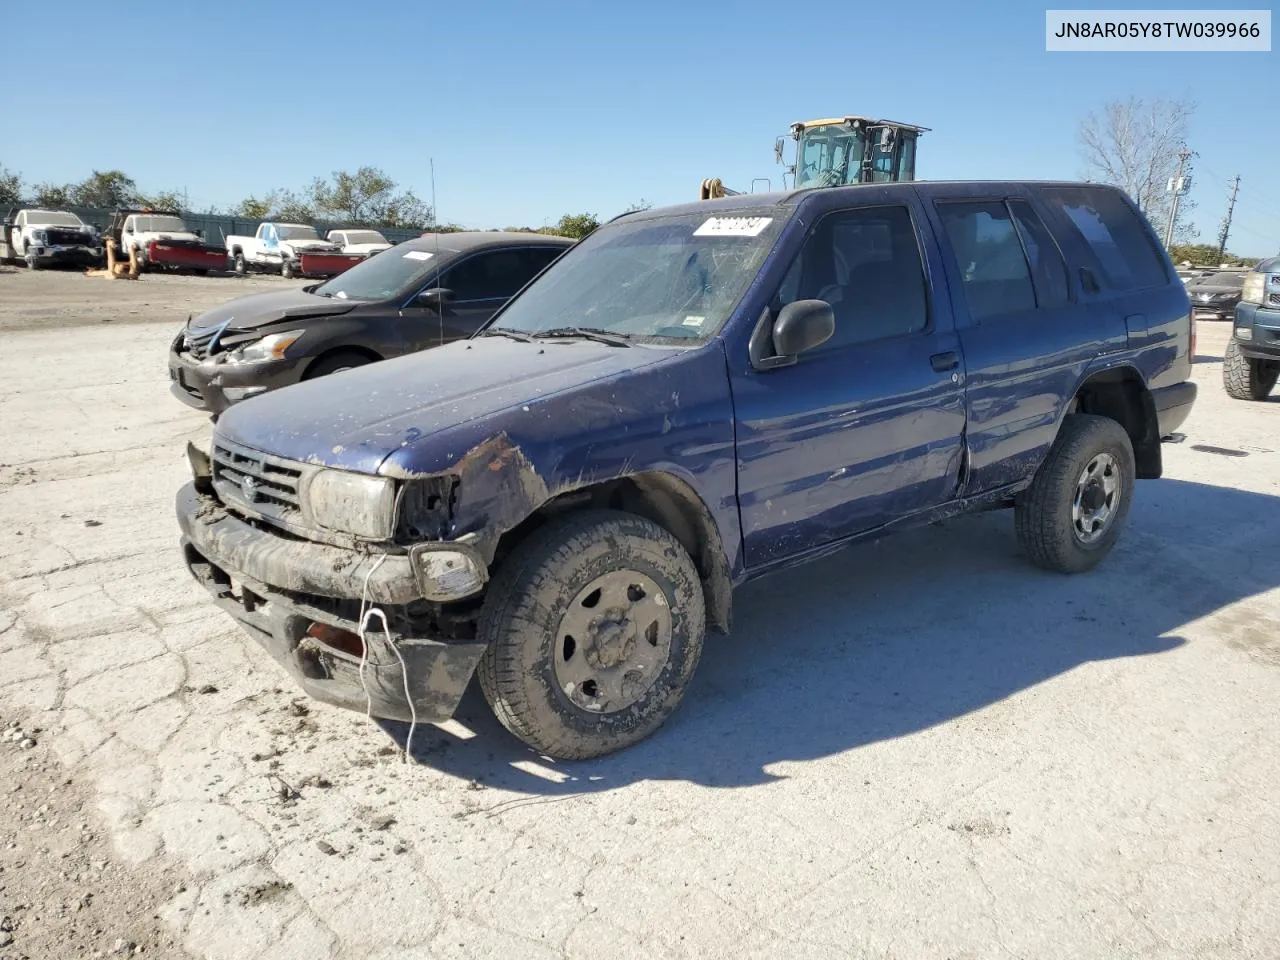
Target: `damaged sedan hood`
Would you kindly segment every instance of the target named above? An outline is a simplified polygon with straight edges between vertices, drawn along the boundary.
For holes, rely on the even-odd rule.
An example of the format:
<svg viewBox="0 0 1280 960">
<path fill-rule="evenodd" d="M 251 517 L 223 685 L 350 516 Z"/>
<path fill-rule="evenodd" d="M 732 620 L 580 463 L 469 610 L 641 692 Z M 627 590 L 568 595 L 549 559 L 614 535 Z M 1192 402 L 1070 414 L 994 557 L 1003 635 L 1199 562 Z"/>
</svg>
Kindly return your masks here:
<svg viewBox="0 0 1280 960">
<path fill-rule="evenodd" d="M 289 459 L 369 473 L 388 472 L 401 475 L 415 472 L 415 463 L 437 463 L 466 453 L 466 449 L 425 449 L 434 443 L 449 446 L 449 430 L 491 418 L 497 434 L 504 411 L 527 411 L 531 417 L 539 400 L 652 365 L 680 352 L 643 346 L 621 348 L 581 341 L 523 343 L 498 337 L 484 337 L 450 344 L 273 391 L 234 406 L 220 417 L 216 432 L 243 445 Z"/>
<path fill-rule="evenodd" d="M 334 316 L 348 313 L 358 305 L 358 301 L 317 296 L 296 288 L 286 290 L 252 295 L 233 300 L 192 318 L 189 325 L 193 331 L 200 331 L 226 324 L 230 330 L 250 330 L 283 320 L 322 316 Z"/>
</svg>

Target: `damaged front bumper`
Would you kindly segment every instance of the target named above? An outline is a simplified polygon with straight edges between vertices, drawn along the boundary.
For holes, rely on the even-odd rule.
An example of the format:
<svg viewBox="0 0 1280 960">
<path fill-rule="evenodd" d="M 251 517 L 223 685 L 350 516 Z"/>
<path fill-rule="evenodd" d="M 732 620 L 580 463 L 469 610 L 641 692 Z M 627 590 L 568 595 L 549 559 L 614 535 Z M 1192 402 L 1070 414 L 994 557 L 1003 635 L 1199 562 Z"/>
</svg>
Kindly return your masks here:
<svg viewBox="0 0 1280 960">
<path fill-rule="evenodd" d="M 422 603 L 422 592 L 407 554 L 371 553 L 287 537 L 250 524 L 228 512 L 214 496 L 200 492 L 191 482 L 179 491 L 176 504 L 184 559 L 194 578 L 317 700 L 392 720 L 444 721 L 453 715 L 486 646 L 474 640 L 421 636 L 411 606 Z M 390 630 L 384 632 L 381 619 L 375 616 L 361 639 L 360 610 L 365 601 L 384 611 Z"/>
</svg>

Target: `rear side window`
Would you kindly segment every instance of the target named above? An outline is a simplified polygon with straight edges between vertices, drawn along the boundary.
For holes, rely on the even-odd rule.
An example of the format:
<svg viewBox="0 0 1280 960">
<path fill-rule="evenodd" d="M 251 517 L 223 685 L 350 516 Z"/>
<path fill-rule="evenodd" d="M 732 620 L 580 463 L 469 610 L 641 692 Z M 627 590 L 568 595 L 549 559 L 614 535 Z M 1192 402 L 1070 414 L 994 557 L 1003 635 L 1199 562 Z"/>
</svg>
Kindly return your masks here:
<svg viewBox="0 0 1280 960">
<path fill-rule="evenodd" d="M 1042 309 L 1059 307 L 1068 303 L 1070 297 L 1067 270 L 1062 254 L 1046 226 L 1028 202 L 1021 200 L 1009 200 L 1008 205 L 1018 229 L 1032 273 L 1038 306 Z"/>
<path fill-rule="evenodd" d="M 803 246 L 783 280 L 775 300 L 776 309 L 796 300 L 817 299 L 831 303 L 836 321 L 834 336 L 820 350 L 900 336 L 924 330 L 928 323 L 928 302 L 918 240 L 909 210 L 904 206 L 880 206 L 833 213 L 823 218 Z"/>
<path fill-rule="evenodd" d="M 1169 282 L 1165 266 L 1146 225 L 1137 213 L 1115 191 L 1080 187 L 1052 187 L 1043 189 L 1045 198 L 1063 212 L 1095 254 L 1107 286 L 1121 292 L 1163 286 Z"/>
<path fill-rule="evenodd" d="M 996 201 L 938 203 L 938 208 L 956 265 L 962 278 L 964 293 L 972 319 L 977 322 L 1002 315 L 1035 310 L 1036 300 L 1030 270 L 1017 229 L 1005 203 Z"/>
</svg>

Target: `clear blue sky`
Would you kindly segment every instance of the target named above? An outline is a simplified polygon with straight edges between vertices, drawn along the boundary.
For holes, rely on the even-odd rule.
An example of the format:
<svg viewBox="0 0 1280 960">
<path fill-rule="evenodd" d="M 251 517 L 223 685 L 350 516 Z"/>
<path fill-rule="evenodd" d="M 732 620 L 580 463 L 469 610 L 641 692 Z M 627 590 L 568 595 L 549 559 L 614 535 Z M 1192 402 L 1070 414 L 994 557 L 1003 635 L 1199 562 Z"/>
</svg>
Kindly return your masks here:
<svg viewBox="0 0 1280 960">
<path fill-rule="evenodd" d="M 99 1 L 65 3 L 4 2 L 3 33 L 14 38 L 0 114 L 0 163 L 34 181 L 81 180 L 91 169 L 123 168 L 145 190 L 186 189 L 195 205 L 228 205 L 276 187 L 303 187 L 314 176 L 371 163 L 430 199 L 429 158 L 434 158 L 440 219 L 478 227 L 552 223 L 564 212 L 591 212 L 606 218 L 641 197 L 657 205 L 694 199 L 700 179 L 712 175 L 745 190 L 756 176 L 778 177 L 771 146 L 791 121 L 848 113 L 876 114 L 933 128 L 922 141 L 918 175 L 925 178 L 1076 178 L 1082 173 L 1075 133 L 1082 115 L 1113 98 L 1191 95 L 1199 104 L 1190 145 L 1199 155 L 1193 195 L 1201 241 L 1212 242 L 1225 209 L 1227 177 L 1243 176 L 1230 248 L 1244 255 L 1280 252 L 1280 134 L 1271 100 L 1280 82 L 1280 53 L 1045 53 L 1044 6 L 1024 2 L 684 3 L 375 2 L 203 3 L 133 1 L 110 12 Z"/>
</svg>

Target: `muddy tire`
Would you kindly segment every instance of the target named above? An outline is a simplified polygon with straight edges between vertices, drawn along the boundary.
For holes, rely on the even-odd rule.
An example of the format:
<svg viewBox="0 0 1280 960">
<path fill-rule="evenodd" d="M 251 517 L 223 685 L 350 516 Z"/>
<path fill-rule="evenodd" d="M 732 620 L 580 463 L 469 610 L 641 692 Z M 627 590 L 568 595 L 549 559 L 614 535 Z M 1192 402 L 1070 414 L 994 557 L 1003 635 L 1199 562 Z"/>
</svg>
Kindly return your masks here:
<svg viewBox="0 0 1280 960">
<path fill-rule="evenodd" d="M 1073 414 L 1066 417 L 1059 434 L 1028 489 L 1018 496 L 1015 505 L 1015 522 L 1019 543 L 1032 563 L 1044 569 L 1066 573 L 1078 573 L 1092 569 L 1109 553 L 1121 531 L 1135 492 L 1135 463 L 1130 437 L 1116 421 L 1096 415 Z"/>
<path fill-rule="evenodd" d="M 489 588 L 479 623 L 479 637 L 489 644 L 477 670 L 481 687 L 497 718 L 508 730 L 542 754 L 561 759 L 585 759 L 613 752 L 642 740 L 659 728 L 679 705 L 699 659 L 706 627 L 702 586 L 690 556 L 672 535 L 648 519 L 616 511 L 592 510 L 556 519 L 534 533 L 503 562 Z"/>
<path fill-rule="evenodd" d="M 292 260 L 285 258 L 282 263 L 281 274 L 284 279 L 293 279 L 296 275 L 296 269 Z"/>
<path fill-rule="evenodd" d="M 232 269 L 235 274 L 239 276 L 244 276 L 247 272 L 247 263 L 242 251 L 237 250 L 233 255 L 232 262 Z"/>
<path fill-rule="evenodd" d="M 1276 384 L 1280 370 L 1280 361 L 1266 361 L 1244 357 L 1241 353 L 1238 343 L 1233 336 L 1229 341 L 1225 353 L 1223 365 L 1223 380 L 1226 393 L 1234 399 L 1260 401 L 1266 399 Z"/>
</svg>

